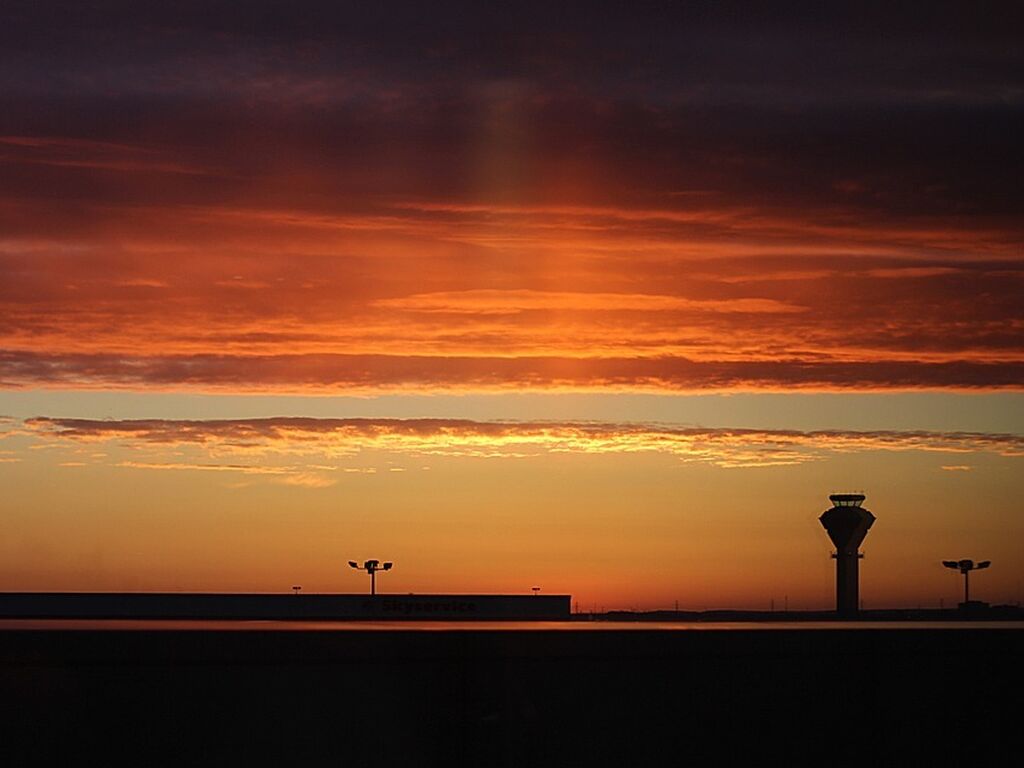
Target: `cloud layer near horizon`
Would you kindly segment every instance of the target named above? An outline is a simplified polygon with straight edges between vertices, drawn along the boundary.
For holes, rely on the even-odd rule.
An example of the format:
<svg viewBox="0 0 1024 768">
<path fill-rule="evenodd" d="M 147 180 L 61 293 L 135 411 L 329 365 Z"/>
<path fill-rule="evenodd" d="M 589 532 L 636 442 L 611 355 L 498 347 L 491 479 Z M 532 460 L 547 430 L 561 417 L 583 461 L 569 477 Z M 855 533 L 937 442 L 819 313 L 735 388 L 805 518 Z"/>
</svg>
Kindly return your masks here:
<svg viewBox="0 0 1024 768">
<path fill-rule="evenodd" d="M 172 11 L 116 2 L 93 7 L 45 2 L 17 8 L 0 34 L 0 386 L 298 392 L 516 389 L 1020 389 L 1024 381 L 1023 202 L 1019 184 L 1024 85 L 1019 46 L 998 2 L 981 12 L 936 10 L 927 20 L 897 10 L 806 13 L 671 9 L 544 9 L 543 17 L 476 6 L 421 11 L 412 3 L 341 11 L 332 4 L 252 3 L 243 29 L 231 5 L 177 3 Z"/>
<path fill-rule="evenodd" d="M 270 475 L 296 484 L 327 485 L 335 472 L 377 471 L 371 467 L 346 466 L 338 462 L 369 452 L 421 458 L 527 458 L 555 454 L 660 454 L 688 462 L 708 463 L 723 468 L 750 468 L 801 464 L 841 453 L 879 451 L 927 451 L 949 454 L 989 453 L 1004 456 L 1024 456 L 1024 438 L 1018 435 L 957 432 L 841 431 L 812 431 L 672 427 L 663 425 L 580 422 L 488 422 L 454 419 L 352 419 L 276 418 L 227 420 L 98 420 L 36 417 L 10 429 L 8 435 L 28 435 L 43 445 L 107 444 L 132 450 L 132 459 L 115 461 L 117 466 L 144 469 L 215 471 Z M 174 449 L 188 446 L 197 451 L 186 461 Z M 105 453 L 99 457 L 99 464 L 114 461 Z M 149 459 L 138 455 L 139 450 L 149 451 Z"/>
</svg>

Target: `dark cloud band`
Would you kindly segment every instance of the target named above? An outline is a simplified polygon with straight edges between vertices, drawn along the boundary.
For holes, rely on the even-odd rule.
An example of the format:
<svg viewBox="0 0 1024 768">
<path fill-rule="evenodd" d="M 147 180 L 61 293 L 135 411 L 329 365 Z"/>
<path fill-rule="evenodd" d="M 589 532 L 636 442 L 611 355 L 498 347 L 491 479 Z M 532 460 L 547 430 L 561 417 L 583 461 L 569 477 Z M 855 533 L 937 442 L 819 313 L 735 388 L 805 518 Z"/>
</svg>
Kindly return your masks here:
<svg viewBox="0 0 1024 768">
<path fill-rule="evenodd" d="M 7 387 L 48 386 L 178 389 L 289 392 L 313 391 L 334 392 L 359 389 L 464 390 L 518 387 L 587 389 L 602 388 L 677 390 L 795 388 L 831 390 L 858 389 L 1020 389 L 1024 380 L 1024 363 L 955 362 L 951 363 L 890 362 L 861 363 L 803 362 L 696 362 L 679 358 L 527 358 L 342 355 L 280 355 L 257 357 L 201 355 L 161 357 L 141 357 L 102 355 L 44 355 L 29 353 L 4 353 L 0 355 L 0 383 Z"/>
</svg>

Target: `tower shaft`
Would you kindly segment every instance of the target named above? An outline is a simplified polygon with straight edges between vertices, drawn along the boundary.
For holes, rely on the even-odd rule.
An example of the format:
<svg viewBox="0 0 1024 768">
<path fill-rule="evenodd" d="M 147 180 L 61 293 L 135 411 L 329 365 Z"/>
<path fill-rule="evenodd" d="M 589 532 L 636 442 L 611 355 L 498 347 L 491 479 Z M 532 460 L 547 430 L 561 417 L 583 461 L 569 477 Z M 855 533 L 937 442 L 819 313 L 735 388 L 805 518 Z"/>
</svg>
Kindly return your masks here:
<svg viewBox="0 0 1024 768">
<path fill-rule="evenodd" d="M 859 610 L 859 562 L 861 555 L 855 550 L 851 551 L 838 551 L 835 556 L 836 562 L 836 606 L 838 615 L 843 618 L 855 618 Z"/>
</svg>

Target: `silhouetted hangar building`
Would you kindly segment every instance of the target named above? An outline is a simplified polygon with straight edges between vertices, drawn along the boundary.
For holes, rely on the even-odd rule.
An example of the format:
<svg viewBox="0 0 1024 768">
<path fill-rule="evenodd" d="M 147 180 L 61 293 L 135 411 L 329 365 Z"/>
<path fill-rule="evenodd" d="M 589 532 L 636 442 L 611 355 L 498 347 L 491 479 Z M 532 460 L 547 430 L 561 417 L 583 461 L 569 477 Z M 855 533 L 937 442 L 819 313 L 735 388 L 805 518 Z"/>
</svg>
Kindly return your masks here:
<svg viewBox="0 0 1024 768">
<path fill-rule="evenodd" d="M 0 618 L 233 619 L 268 620 L 359 620 L 564 620 L 570 617 L 570 595 L 410 595 L 298 594 L 133 593 L 1 593 L 0 598 Z"/>
</svg>

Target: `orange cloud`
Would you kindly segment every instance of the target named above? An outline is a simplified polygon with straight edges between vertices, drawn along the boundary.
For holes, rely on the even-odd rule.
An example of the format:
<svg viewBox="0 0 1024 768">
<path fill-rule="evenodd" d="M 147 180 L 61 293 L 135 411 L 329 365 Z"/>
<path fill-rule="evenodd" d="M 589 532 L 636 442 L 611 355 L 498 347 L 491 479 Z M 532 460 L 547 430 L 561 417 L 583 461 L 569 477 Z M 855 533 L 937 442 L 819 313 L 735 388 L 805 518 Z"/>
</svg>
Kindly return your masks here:
<svg viewBox="0 0 1024 768">
<path fill-rule="evenodd" d="M 865 225 L 856 207 L 777 208 L 709 193 L 671 198 L 674 207 L 599 203 L 461 201 L 448 194 L 425 199 L 315 194 L 304 207 L 289 187 L 258 194 L 234 189 L 213 165 L 198 163 L 220 193 L 205 201 L 190 185 L 196 180 L 133 172 L 120 181 L 115 195 L 101 199 L 11 194 L 0 199 L 0 309 L 0 386 L 300 392 L 407 390 L 564 389 L 612 390 L 1017 388 L 1024 382 L 1024 318 L 1020 313 L 1019 228 L 998 218 L 950 227 L 939 217 L 880 217 Z M 197 163 L 161 147 L 65 138 L 13 136 L 2 147 L 62 163 Z M 300 170 L 327 184 L 322 170 L 311 164 Z"/>
<path fill-rule="evenodd" d="M 436 312 L 482 314 L 514 314 L 532 310 L 553 311 L 627 311 L 660 312 L 678 310 L 694 310 L 706 312 L 770 313 L 806 311 L 805 307 L 793 306 L 772 299 L 740 298 L 732 300 L 703 300 L 661 295 L 563 292 L 525 290 L 496 290 L 490 289 L 420 294 L 394 299 L 384 299 L 374 302 L 377 307 L 418 312 Z"/>
<path fill-rule="evenodd" d="M 17 154 L 0 158 L 0 163 L 38 164 L 58 167 L 141 173 L 207 175 L 210 170 L 196 166 L 190 166 L 169 160 L 161 160 L 159 151 L 150 148 L 119 143 L 87 140 L 56 136 L 0 136 L 0 147 L 9 147 L 17 149 Z"/>
<path fill-rule="evenodd" d="M 352 456 L 368 450 L 422 456 L 489 458 L 525 458 L 558 453 L 593 454 L 661 453 L 686 462 L 708 463 L 725 468 L 765 467 L 806 463 L 839 453 L 871 451 L 927 451 L 943 453 L 992 453 L 1005 456 L 1024 456 L 1024 437 L 1012 434 L 873 431 L 869 432 L 683 428 L 652 425 L 579 422 L 485 422 L 445 419 L 339 419 L 283 418 L 195 421 L 165 420 L 126 420 L 108 421 L 40 418 L 25 421 L 28 432 L 43 440 L 116 442 L 138 446 L 194 445 L 213 456 Z M 289 476 L 287 482 L 307 484 L 326 481 L 324 474 L 342 469 L 335 465 L 274 466 L 231 463 L 146 463 L 132 460 L 118 465 L 152 469 L 219 471 Z"/>
</svg>

